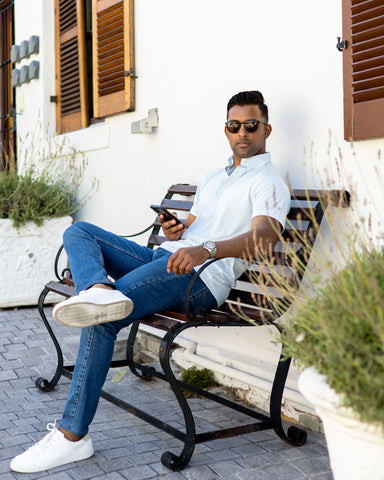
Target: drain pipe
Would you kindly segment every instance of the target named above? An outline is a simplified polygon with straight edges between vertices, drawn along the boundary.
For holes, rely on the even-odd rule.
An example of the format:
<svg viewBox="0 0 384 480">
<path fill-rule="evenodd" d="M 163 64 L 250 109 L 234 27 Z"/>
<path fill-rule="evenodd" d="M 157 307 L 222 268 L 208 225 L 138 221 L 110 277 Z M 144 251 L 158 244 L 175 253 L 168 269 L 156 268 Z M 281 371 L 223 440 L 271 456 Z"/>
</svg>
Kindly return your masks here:
<svg viewBox="0 0 384 480">
<path fill-rule="evenodd" d="M 200 368 L 206 368 L 211 370 L 214 374 L 216 381 L 222 385 L 237 389 L 240 396 L 254 404 L 265 410 L 269 410 L 269 399 L 272 386 L 272 380 L 261 376 L 250 374 L 244 371 L 223 364 L 205 357 L 201 356 L 196 353 L 197 343 L 192 341 L 188 340 L 186 346 L 184 342 L 183 348 L 176 349 L 172 354 L 172 359 L 183 368 L 187 368 L 194 365 Z M 305 400 L 295 385 L 286 385 L 284 395 L 284 401 L 286 404 L 287 415 L 291 418 L 297 417 L 299 412 L 295 413 L 295 410 L 306 411 L 313 414 L 313 410 L 305 402 Z"/>
<path fill-rule="evenodd" d="M 272 384 L 272 379 L 265 376 L 257 375 L 248 373 L 243 370 L 229 366 L 196 353 L 198 345 L 198 343 L 181 335 L 177 339 L 177 345 L 182 348 L 176 348 L 171 355 L 174 362 L 185 369 L 195 365 L 201 368 L 208 368 L 214 373 L 215 379 L 219 384 L 237 389 L 238 395 L 253 404 L 267 411 L 269 410 L 269 400 Z M 284 413 L 290 418 L 296 419 L 300 412 L 314 413 L 313 409 L 307 404 L 305 399 L 299 392 L 295 381 L 288 380 L 284 393 Z M 161 338 L 158 330 L 146 325 L 141 325 L 140 330 Z"/>
</svg>

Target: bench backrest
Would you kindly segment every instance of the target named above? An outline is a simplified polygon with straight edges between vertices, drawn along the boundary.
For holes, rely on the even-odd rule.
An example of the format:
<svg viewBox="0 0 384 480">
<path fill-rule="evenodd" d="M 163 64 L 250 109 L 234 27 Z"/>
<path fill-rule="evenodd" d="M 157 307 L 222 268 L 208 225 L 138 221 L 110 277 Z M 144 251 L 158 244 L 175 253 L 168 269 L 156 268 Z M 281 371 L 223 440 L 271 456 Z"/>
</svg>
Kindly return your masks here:
<svg viewBox="0 0 384 480">
<path fill-rule="evenodd" d="M 311 252 L 323 217 L 326 209 L 330 204 L 340 207 L 348 207 L 350 202 L 350 196 L 348 192 L 336 190 L 309 190 L 291 189 L 291 206 L 281 241 L 277 242 L 274 251 L 274 268 L 280 271 L 284 268 L 284 278 L 299 285 L 310 257 Z M 263 276 L 263 284 L 268 283 L 265 265 L 254 262 L 250 270 L 241 276 L 232 290 L 226 303 L 219 309 L 224 312 L 232 312 L 231 304 L 240 304 L 245 314 L 250 314 L 254 319 L 259 313 L 262 317 L 265 311 L 271 312 L 273 308 L 267 297 L 272 296 L 280 296 L 282 293 L 271 287 L 266 295 L 265 287 L 259 289 L 256 284 L 258 276 Z M 177 211 L 179 218 L 186 218 L 193 203 L 196 186 L 192 185 L 177 184 L 171 186 L 161 203 L 171 211 Z M 161 224 L 156 220 L 148 241 L 148 247 L 153 248 L 160 245 L 166 238 L 160 234 Z M 295 258 L 294 265 L 291 258 Z"/>
</svg>

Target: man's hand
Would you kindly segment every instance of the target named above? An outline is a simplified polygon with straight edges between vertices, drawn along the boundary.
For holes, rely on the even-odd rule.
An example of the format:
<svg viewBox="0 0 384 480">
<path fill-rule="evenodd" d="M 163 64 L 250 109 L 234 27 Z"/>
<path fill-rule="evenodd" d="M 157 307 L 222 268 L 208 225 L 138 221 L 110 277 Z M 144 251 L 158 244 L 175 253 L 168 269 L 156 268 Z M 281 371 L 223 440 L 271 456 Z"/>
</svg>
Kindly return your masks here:
<svg viewBox="0 0 384 480">
<path fill-rule="evenodd" d="M 186 274 L 190 273 L 195 266 L 203 264 L 209 257 L 209 253 L 202 245 L 198 245 L 198 246 L 183 248 L 180 249 L 170 256 L 168 261 L 167 268 L 168 273 L 172 272 L 176 275 L 182 274 Z"/>
<path fill-rule="evenodd" d="M 176 220 L 164 221 L 164 215 L 161 214 L 159 217 L 159 221 L 162 225 L 162 228 L 164 233 L 167 238 L 167 239 L 172 241 L 180 239 L 181 235 L 186 231 L 186 226 L 183 224 L 176 224 Z"/>
</svg>

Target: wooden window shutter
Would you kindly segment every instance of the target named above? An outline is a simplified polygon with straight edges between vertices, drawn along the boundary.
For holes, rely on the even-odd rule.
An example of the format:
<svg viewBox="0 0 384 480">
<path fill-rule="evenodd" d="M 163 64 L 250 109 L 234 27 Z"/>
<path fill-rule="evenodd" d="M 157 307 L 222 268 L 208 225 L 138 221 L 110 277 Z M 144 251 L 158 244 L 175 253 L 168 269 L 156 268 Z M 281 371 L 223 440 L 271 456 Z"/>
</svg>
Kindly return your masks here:
<svg viewBox="0 0 384 480">
<path fill-rule="evenodd" d="M 63 133 L 87 127 L 88 123 L 87 76 L 86 67 L 85 34 L 84 4 L 82 0 L 55 0 L 56 62 L 56 86 L 57 98 L 56 117 L 57 133 Z"/>
<path fill-rule="evenodd" d="M 347 46 L 343 53 L 344 97 L 344 108 L 345 140 L 357 140 L 384 137 L 384 0 L 343 0 L 343 39 L 347 41 Z"/>
<path fill-rule="evenodd" d="M 94 116 L 98 118 L 125 111 L 134 109 L 134 87 L 135 83 L 134 76 L 133 23 L 133 0 L 93 0 L 93 74 Z"/>
</svg>

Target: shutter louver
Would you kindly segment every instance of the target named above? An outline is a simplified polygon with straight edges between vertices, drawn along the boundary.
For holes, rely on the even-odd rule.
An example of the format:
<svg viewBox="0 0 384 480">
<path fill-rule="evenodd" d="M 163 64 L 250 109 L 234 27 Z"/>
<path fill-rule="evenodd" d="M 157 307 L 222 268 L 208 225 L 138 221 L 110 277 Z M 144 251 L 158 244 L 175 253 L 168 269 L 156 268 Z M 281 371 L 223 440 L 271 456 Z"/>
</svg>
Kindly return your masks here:
<svg viewBox="0 0 384 480">
<path fill-rule="evenodd" d="M 351 120 L 346 122 L 346 133 L 345 138 L 357 140 L 384 136 L 384 5 L 382 0 L 345 0 L 343 4 L 344 26 L 345 33 L 344 37 L 347 41 L 347 49 L 344 53 L 344 84 L 346 96 L 350 95 L 351 99 L 345 98 L 346 114 L 350 116 Z M 344 18 L 349 14 L 349 19 Z"/>
<path fill-rule="evenodd" d="M 84 16 L 83 2 L 80 0 L 56 0 L 55 8 L 56 22 L 56 91 L 58 92 L 57 115 L 57 133 L 63 133 L 79 129 L 88 126 L 88 118 L 87 99 L 85 49 Z"/>
<path fill-rule="evenodd" d="M 134 72 L 133 57 L 133 0 L 93 0 L 93 57 L 94 79 L 94 116 L 97 118 L 125 111 L 134 109 L 134 77 L 130 72 Z"/>
<path fill-rule="evenodd" d="M 354 102 L 356 103 L 384 98 L 384 4 L 381 2 L 370 2 L 359 2 L 352 7 L 352 44 L 353 92 Z"/>
</svg>

